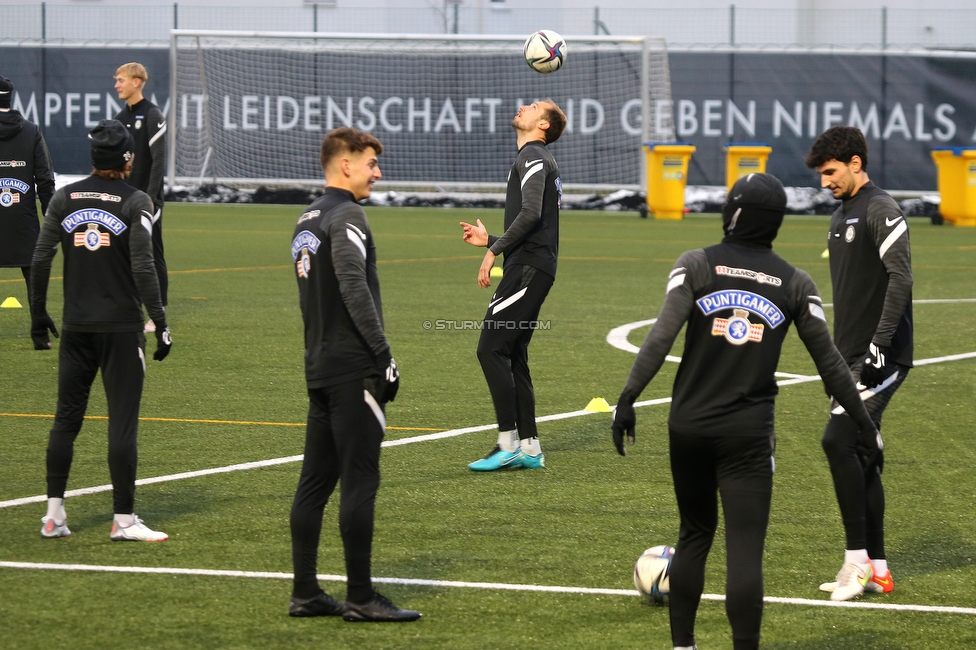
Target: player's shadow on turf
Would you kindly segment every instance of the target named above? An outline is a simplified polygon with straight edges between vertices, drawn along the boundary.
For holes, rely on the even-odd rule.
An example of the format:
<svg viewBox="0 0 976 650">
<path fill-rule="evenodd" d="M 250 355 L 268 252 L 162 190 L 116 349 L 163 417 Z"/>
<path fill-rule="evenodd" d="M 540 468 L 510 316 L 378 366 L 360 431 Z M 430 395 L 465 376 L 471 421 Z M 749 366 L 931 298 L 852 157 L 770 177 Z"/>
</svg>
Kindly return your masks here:
<svg viewBox="0 0 976 650">
<path fill-rule="evenodd" d="M 792 641 L 762 642 L 761 647 L 765 650 L 907 650 L 915 650 L 918 646 L 913 643 L 911 646 L 893 643 L 882 627 L 878 629 L 860 630 L 855 632 L 836 630 L 817 638 L 810 638 Z"/>
<path fill-rule="evenodd" d="M 976 556 L 976 547 L 949 527 L 936 535 L 907 538 L 908 547 L 888 542 L 887 556 L 890 566 L 897 567 L 895 577 L 913 577 L 939 573 L 947 570 L 971 566 Z"/>
</svg>

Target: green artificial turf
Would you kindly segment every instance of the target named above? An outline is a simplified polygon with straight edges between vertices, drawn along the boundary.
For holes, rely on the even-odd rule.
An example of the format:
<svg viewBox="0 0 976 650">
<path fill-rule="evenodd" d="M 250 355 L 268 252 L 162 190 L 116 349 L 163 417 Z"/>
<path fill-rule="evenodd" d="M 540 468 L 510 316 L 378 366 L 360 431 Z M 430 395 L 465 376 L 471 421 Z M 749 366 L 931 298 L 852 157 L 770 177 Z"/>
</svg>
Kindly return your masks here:
<svg viewBox="0 0 976 650">
<path fill-rule="evenodd" d="M 667 454 L 667 405 L 639 408 L 637 440 L 625 459 L 615 455 L 606 413 L 541 423 L 546 470 L 475 475 L 465 467 L 494 445 L 495 432 L 485 431 L 383 449 L 372 573 L 386 577 L 632 590 L 632 564 L 645 547 L 675 543 L 678 525 Z M 297 620 L 286 617 L 289 580 L 0 568 L 0 648 L 92 647 L 212 648 L 289 647 L 372 648 L 671 648 L 667 612 L 631 596 L 532 592 L 421 585 L 378 585 L 396 603 L 423 611 L 423 620 L 406 626 L 350 625 L 336 619 Z M 301 454 L 306 406 L 301 322 L 289 244 L 299 207 L 169 204 L 164 218 L 174 350 L 164 363 L 148 362 L 140 429 L 139 477 L 144 478 Z M 502 211 L 368 208 L 378 252 L 387 332 L 403 376 L 400 394 L 388 408 L 389 440 L 493 422 L 493 410 L 475 353 L 479 332 L 458 323 L 480 319 L 491 294 L 475 282 L 483 251 L 463 244 L 457 222 L 482 219 L 492 233 L 501 231 Z M 974 358 L 919 366 L 913 371 L 885 414 L 888 555 L 897 590 L 863 602 L 976 608 L 976 482 Z M 669 270 L 680 252 L 719 241 L 719 218 L 693 215 L 677 223 L 640 219 L 631 213 L 563 212 L 558 277 L 539 318 L 550 328 L 536 333 L 530 353 L 539 416 L 577 411 L 595 396 L 614 404 L 635 357 L 605 342 L 610 329 L 658 315 Z M 137 489 L 136 512 L 171 539 L 162 545 L 110 543 L 111 497 L 108 491 L 66 500 L 72 538 L 43 541 L 38 534 L 44 503 L 0 508 L 0 561 L 66 564 L 291 572 L 288 514 L 300 466 L 293 463 L 146 485 Z M 826 600 L 816 587 L 833 576 L 841 564 L 844 536 L 820 439 L 828 408 L 819 381 L 782 387 L 777 404 L 777 468 L 765 562 L 766 596 Z M 57 351 L 33 351 L 26 308 L 0 310 L 0 501 L 44 494 L 46 436 L 56 401 Z M 769 603 L 763 621 L 763 648 L 840 649 L 976 648 L 976 615 L 831 608 Z M 911 220 L 916 300 L 976 298 L 976 231 Z M 976 351 L 976 303 L 915 304 L 916 360 Z M 826 302 L 831 300 L 824 217 L 787 217 L 774 249 L 814 277 Z M 107 484 L 106 420 L 91 418 L 78 438 L 69 489 Z M 732 647 L 722 602 L 705 601 L 696 626 L 700 648 Z M 344 573 L 334 505 L 329 505 L 323 529 L 319 573 Z M 807 376 L 817 373 L 796 334 L 790 332 L 778 369 Z M 707 568 L 706 593 L 724 594 L 724 542 L 720 531 Z M 27 300 L 19 269 L 0 269 L 0 296 Z M 642 399 L 668 397 L 677 365 L 666 364 Z M 61 283 L 52 279 L 48 309 L 60 324 Z M 105 416 L 104 392 L 96 380 L 88 414 Z M 324 588 L 343 597 L 343 584 L 323 581 Z M 639 345 L 647 327 L 633 331 L 629 342 Z"/>
</svg>

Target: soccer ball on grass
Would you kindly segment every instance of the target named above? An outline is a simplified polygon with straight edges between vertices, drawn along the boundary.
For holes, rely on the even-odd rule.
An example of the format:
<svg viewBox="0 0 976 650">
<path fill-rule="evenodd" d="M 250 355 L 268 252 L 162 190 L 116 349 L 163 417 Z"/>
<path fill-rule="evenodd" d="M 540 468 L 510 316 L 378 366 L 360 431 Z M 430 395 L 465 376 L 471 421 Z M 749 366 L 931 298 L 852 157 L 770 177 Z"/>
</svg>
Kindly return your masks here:
<svg viewBox="0 0 976 650">
<path fill-rule="evenodd" d="M 638 558 L 634 570 L 634 583 L 641 595 L 653 604 L 665 604 L 669 603 L 670 583 L 670 570 L 674 552 L 674 547 L 661 545 L 649 548 Z"/>
<path fill-rule="evenodd" d="M 544 74 L 556 71 L 563 65 L 567 52 L 567 47 L 563 38 L 555 32 L 550 30 L 540 30 L 529 36 L 524 45 L 523 52 L 526 61 L 533 70 Z"/>
</svg>

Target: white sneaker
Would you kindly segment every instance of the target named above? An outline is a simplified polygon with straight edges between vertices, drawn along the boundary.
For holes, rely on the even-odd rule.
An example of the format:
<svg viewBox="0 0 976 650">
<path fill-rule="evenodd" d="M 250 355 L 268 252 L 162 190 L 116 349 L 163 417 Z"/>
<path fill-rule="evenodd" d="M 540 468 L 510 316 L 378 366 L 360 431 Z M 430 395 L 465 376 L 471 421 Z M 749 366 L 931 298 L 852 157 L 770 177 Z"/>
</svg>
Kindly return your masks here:
<svg viewBox="0 0 976 650">
<path fill-rule="evenodd" d="M 54 538 L 67 537 L 71 535 L 71 532 L 67 526 L 66 520 L 59 524 L 52 518 L 46 516 L 42 518 L 42 528 L 40 532 L 42 537 L 47 538 Z"/>
<path fill-rule="evenodd" d="M 857 563 L 852 562 L 844 564 L 838 574 L 837 579 L 831 594 L 831 601 L 846 601 L 857 597 L 863 594 L 866 586 L 871 580 L 873 576 L 873 567 L 871 563 Z M 824 592 L 831 583 L 826 583 L 820 587 Z"/>
<path fill-rule="evenodd" d="M 153 320 L 149 319 L 146 323 L 144 327 L 144 333 L 156 333 L 156 326 Z"/>
<path fill-rule="evenodd" d="M 130 526 L 122 527 L 113 521 L 110 537 L 113 541 L 127 541 L 160 542 L 168 540 L 168 535 L 162 532 L 150 530 L 137 516 L 133 514 L 133 522 Z"/>
</svg>

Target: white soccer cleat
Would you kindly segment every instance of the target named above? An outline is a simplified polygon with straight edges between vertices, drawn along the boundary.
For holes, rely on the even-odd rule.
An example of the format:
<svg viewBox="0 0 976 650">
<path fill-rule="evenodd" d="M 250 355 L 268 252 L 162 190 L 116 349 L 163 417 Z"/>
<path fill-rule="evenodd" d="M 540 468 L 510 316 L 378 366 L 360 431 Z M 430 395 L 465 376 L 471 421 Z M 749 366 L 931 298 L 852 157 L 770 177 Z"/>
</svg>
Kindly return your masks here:
<svg viewBox="0 0 976 650">
<path fill-rule="evenodd" d="M 830 597 L 832 601 L 846 601 L 858 597 L 864 593 L 866 585 L 873 579 L 873 567 L 870 562 L 864 563 L 849 562 L 844 564 L 837 577 L 836 583 Z M 821 588 L 827 587 L 830 583 L 825 583 Z"/>
<path fill-rule="evenodd" d="M 67 537 L 71 535 L 71 532 L 67 526 L 66 520 L 58 525 L 54 518 L 46 516 L 42 518 L 42 528 L 40 532 L 42 537 L 47 538 L 54 538 Z"/>
<path fill-rule="evenodd" d="M 119 526 L 117 522 L 113 522 L 110 538 L 114 541 L 161 542 L 168 540 L 168 535 L 162 532 L 150 530 L 137 516 L 133 514 L 133 523 L 126 527 Z"/>
</svg>

